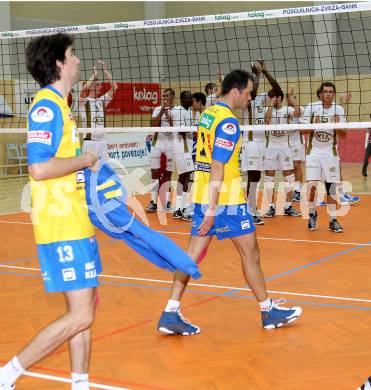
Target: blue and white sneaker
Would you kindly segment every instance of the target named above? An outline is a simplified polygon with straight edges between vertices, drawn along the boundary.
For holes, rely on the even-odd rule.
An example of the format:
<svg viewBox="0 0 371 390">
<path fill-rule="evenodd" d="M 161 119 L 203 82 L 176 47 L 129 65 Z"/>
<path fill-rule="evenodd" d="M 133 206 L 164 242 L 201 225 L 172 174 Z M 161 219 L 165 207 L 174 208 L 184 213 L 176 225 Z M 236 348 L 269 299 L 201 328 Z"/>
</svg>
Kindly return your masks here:
<svg viewBox="0 0 371 390">
<path fill-rule="evenodd" d="M 317 206 L 326 206 L 327 204 L 328 203 L 324 200 L 320 201 L 322 200 L 317 200 Z"/>
<path fill-rule="evenodd" d="M 183 317 L 179 310 L 173 312 L 163 312 L 157 326 L 157 328 L 160 332 L 168 334 L 177 334 L 181 335 L 186 336 L 192 335 L 200 333 L 200 328 L 192 324 L 187 320 Z"/>
<path fill-rule="evenodd" d="M 365 383 L 360 386 L 357 390 L 371 390 L 371 375 L 365 382 Z"/>
<path fill-rule="evenodd" d="M 351 194 L 345 193 L 345 194 L 340 196 L 340 203 L 341 205 L 345 205 L 349 204 L 352 205 L 359 202 L 360 201 L 360 197 L 358 196 L 352 196 Z"/>
<path fill-rule="evenodd" d="M 262 321 L 264 329 L 272 329 L 280 327 L 284 325 L 292 322 L 298 319 L 302 313 L 301 307 L 297 307 L 287 308 L 279 305 L 285 303 L 285 300 L 280 299 L 273 301 L 269 310 L 261 312 L 262 316 Z"/>
</svg>

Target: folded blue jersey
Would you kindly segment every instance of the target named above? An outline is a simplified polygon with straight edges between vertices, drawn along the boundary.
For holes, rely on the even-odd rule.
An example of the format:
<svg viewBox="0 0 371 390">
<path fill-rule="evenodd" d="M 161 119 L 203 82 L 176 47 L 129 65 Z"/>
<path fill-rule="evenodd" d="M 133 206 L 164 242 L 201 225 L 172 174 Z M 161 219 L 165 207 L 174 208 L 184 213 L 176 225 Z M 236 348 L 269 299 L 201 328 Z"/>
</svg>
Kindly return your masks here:
<svg viewBox="0 0 371 390">
<path fill-rule="evenodd" d="M 89 212 L 89 216 L 93 224 L 98 228 L 113 238 L 125 241 L 129 246 L 142 256 L 156 265 L 173 272 L 177 269 L 195 278 L 199 278 L 201 275 L 195 262 L 180 248 L 170 239 L 146 226 L 136 219 L 129 211 L 126 205 L 126 201 L 127 193 L 119 177 L 115 172 L 108 164 L 101 161 L 101 167 L 98 172 L 93 172 L 89 169 L 84 170 L 86 186 L 86 196 Z"/>
</svg>

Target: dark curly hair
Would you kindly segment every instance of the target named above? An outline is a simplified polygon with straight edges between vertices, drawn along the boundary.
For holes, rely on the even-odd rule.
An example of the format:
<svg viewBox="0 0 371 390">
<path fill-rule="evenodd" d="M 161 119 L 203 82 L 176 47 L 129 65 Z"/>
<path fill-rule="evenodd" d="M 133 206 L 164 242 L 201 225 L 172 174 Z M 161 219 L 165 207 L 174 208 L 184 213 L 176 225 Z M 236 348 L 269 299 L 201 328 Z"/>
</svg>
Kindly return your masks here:
<svg viewBox="0 0 371 390">
<path fill-rule="evenodd" d="M 27 70 L 38 83 L 43 87 L 60 79 L 60 71 L 56 64 L 57 59 L 62 62 L 65 60 L 65 53 L 68 47 L 72 46 L 74 42 L 74 38 L 72 36 L 65 34 L 59 33 L 54 35 L 42 36 L 32 40 L 26 48 L 26 62 Z"/>
<path fill-rule="evenodd" d="M 232 71 L 226 75 L 222 83 L 222 94 L 225 95 L 229 93 L 233 88 L 236 88 L 241 91 L 241 90 L 246 88 L 249 80 L 253 82 L 253 78 L 250 73 L 247 72 L 243 70 L 238 69 Z"/>
</svg>

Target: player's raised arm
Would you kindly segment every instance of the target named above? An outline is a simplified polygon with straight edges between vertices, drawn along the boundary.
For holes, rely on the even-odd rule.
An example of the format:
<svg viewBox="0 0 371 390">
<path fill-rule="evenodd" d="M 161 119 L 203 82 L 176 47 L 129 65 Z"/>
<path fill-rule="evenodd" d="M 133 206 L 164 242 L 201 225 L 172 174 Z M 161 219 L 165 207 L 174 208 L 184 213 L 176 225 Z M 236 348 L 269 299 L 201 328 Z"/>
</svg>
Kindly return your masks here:
<svg viewBox="0 0 371 390">
<path fill-rule="evenodd" d="M 91 76 L 84 84 L 79 96 L 79 99 L 85 99 L 89 94 L 90 88 L 91 88 L 94 81 L 98 79 L 98 72 L 96 68 L 94 66 L 93 71 L 93 72 Z"/>
<path fill-rule="evenodd" d="M 283 92 L 279 84 L 276 80 L 268 71 L 266 66 L 265 61 L 260 59 L 259 61 L 258 59 L 258 64 L 260 65 L 261 71 L 266 78 L 269 82 L 272 88 L 268 91 L 268 95 L 270 99 L 271 98 L 278 95 Z"/>
<path fill-rule="evenodd" d="M 254 62 L 251 62 L 250 67 L 251 65 L 251 70 L 254 75 L 253 89 L 251 93 L 252 100 L 254 100 L 257 95 L 258 87 L 259 87 L 261 71 L 262 71 L 260 64 L 256 65 L 255 64 Z"/>
<path fill-rule="evenodd" d="M 294 117 L 300 117 L 301 115 L 300 105 L 297 102 L 295 92 L 295 88 L 294 86 L 290 86 L 288 90 L 287 97 L 288 105 L 293 108 L 294 108 L 294 111 L 292 115 Z"/>
<path fill-rule="evenodd" d="M 110 84 L 111 87 L 108 93 L 112 99 L 114 95 L 114 94 L 118 87 L 117 83 L 114 81 L 113 80 L 112 75 L 109 71 L 107 66 L 105 62 L 101 60 L 98 60 L 97 62 L 102 65 L 104 74 L 106 78 Z"/>
</svg>

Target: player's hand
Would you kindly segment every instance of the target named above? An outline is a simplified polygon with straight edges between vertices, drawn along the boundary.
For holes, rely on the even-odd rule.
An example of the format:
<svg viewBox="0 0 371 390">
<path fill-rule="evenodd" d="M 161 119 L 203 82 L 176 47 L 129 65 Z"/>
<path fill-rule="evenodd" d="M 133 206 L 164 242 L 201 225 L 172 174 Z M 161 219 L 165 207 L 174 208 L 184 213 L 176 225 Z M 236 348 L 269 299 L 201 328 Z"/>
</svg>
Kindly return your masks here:
<svg viewBox="0 0 371 390">
<path fill-rule="evenodd" d="M 104 71 L 105 69 L 105 71 L 108 70 L 107 66 L 105 62 L 101 60 L 97 60 L 97 63 L 101 64 Z"/>
<path fill-rule="evenodd" d="M 260 73 L 261 71 L 261 69 L 259 65 L 257 67 L 254 62 L 252 62 L 250 63 L 251 69 L 251 71 L 256 75 Z"/>
<path fill-rule="evenodd" d="M 170 111 L 170 107 L 168 106 L 164 107 L 163 106 L 163 110 L 166 117 L 169 118 L 171 115 Z"/>
<path fill-rule="evenodd" d="M 224 76 L 221 72 L 220 67 L 218 67 L 218 70 L 216 74 L 217 80 L 221 83 L 223 82 Z"/>
<path fill-rule="evenodd" d="M 340 97 L 340 104 L 342 105 L 346 104 L 350 101 L 352 97 L 352 93 L 348 91 L 346 92 L 341 94 Z"/>
<path fill-rule="evenodd" d="M 264 60 L 261 59 L 257 60 L 257 61 L 260 66 L 261 72 L 265 72 L 267 70 L 266 65 Z"/>
<path fill-rule="evenodd" d="M 98 79 L 98 71 L 94 65 L 93 70 L 93 78 L 94 80 Z"/>
<path fill-rule="evenodd" d="M 295 89 L 295 86 L 294 85 L 290 85 L 288 89 L 288 96 L 289 94 L 292 98 L 296 98 L 294 96 Z"/>
<path fill-rule="evenodd" d="M 206 210 L 204 218 L 201 224 L 198 229 L 198 232 L 199 236 L 205 236 L 210 230 L 214 224 L 215 214 L 215 210 L 211 210 L 209 209 L 207 210 Z"/>
<path fill-rule="evenodd" d="M 335 114 L 334 117 L 334 123 L 339 123 L 340 121 L 340 116 L 337 114 Z"/>
<path fill-rule="evenodd" d="M 316 115 L 318 116 L 315 116 L 313 124 L 314 123 L 321 123 L 321 119 L 320 116 Z"/>
<path fill-rule="evenodd" d="M 96 169 L 95 164 L 98 162 L 99 158 L 98 156 L 93 153 L 89 151 L 87 151 L 87 152 L 83 154 L 84 163 L 85 167 L 91 168 L 93 171 L 95 167 Z M 99 169 L 99 164 L 98 167 Z"/>
</svg>

